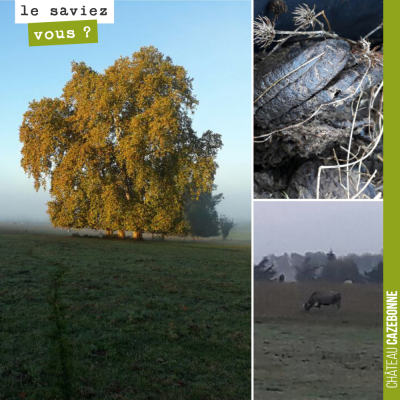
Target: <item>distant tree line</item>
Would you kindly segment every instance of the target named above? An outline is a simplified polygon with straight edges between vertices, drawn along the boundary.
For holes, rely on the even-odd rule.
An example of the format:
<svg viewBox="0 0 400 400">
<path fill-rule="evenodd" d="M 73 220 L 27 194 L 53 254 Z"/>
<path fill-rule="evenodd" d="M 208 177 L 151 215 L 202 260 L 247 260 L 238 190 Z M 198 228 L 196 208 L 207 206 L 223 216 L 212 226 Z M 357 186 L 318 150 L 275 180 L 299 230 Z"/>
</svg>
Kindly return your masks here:
<svg viewBox="0 0 400 400">
<path fill-rule="evenodd" d="M 383 283 L 383 261 L 378 262 L 371 270 L 361 273 L 354 259 L 350 256 L 336 258 L 332 251 L 326 255 L 326 262 L 315 262 L 310 255 L 306 256 L 301 264 L 294 267 L 295 271 L 295 278 L 297 282 L 306 282 L 321 281 L 341 283 L 347 281 L 351 281 L 355 283 Z M 278 273 L 275 263 L 270 261 L 268 257 L 264 257 L 261 262 L 254 266 L 254 278 L 262 280 L 271 281 L 275 281 Z"/>
<path fill-rule="evenodd" d="M 264 257 L 261 261 L 261 262 L 255 265 L 254 268 L 254 279 L 257 280 L 263 280 L 272 281 L 276 279 L 277 271 L 274 263 L 271 264 L 269 259 L 268 257 Z"/>
</svg>

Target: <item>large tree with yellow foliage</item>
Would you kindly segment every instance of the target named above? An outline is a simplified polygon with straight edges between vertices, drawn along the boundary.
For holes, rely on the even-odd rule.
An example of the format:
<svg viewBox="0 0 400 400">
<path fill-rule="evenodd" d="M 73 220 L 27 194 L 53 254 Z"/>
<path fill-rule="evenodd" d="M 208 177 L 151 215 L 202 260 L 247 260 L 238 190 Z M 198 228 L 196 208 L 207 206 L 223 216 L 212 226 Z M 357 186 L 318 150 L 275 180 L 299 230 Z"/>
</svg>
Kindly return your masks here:
<svg viewBox="0 0 400 400">
<path fill-rule="evenodd" d="M 177 66 L 154 47 L 144 47 L 130 58 L 121 58 L 102 73 L 98 73 L 83 63 L 72 63 L 72 79 L 66 83 L 61 98 L 45 98 L 30 103 L 20 128 L 20 140 L 23 144 L 21 164 L 27 174 L 33 177 L 36 191 L 50 183 L 49 191 L 52 199 L 48 204 L 48 212 L 54 226 L 102 229 L 110 231 L 119 230 L 122 235 L 125 230 L 134 230 L 134 237 L 140 238 L 142 232 L 184 234 L 187 228 L 185 217 L 185 204 L 204 193 L 211 192 L 217 165 L 215 160 L 218 151 L 222 146 L 220 135 L 208 131 L 199 137 L 193 130 L 191 116 L 198 102 L 192 92 L 192 82 L 183 67 Z"/>
</svg>

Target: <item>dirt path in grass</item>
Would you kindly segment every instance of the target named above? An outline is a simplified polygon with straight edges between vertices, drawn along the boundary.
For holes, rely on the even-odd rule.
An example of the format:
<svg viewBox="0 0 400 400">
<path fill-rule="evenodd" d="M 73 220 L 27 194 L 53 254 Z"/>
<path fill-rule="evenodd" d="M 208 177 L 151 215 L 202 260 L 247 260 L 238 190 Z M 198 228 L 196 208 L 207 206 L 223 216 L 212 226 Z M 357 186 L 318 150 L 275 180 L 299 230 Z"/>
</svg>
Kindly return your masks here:
<svg viewBox="0 0 400 400">
<path fill-rule="evenodd" d="M 53 326 L 50 336 L 53 346 L 55 350 L 54 354 L 58 354 L 58 360 L 52 362 L 61 364 L 61 373 L 60 389 L 63 395 L 63 400 L 68 400 L 72 399 L 72 366 L 70 348 L 66 334 L 66 322 L 64 316 L 62 300 L 60 292 L 60 288 L 62 284 L 64 275 L 70 267 L 59 262 L 50 260 L 47 259 L 38 255 L 34 248 L 30 248 L 28 252 L 29 257 L 33 258 L 41 263 L 54 266 L 54 276 L 50 290 L 49 300 L 49 304 L 51 308 L 50 318 Z"/>
</svg>

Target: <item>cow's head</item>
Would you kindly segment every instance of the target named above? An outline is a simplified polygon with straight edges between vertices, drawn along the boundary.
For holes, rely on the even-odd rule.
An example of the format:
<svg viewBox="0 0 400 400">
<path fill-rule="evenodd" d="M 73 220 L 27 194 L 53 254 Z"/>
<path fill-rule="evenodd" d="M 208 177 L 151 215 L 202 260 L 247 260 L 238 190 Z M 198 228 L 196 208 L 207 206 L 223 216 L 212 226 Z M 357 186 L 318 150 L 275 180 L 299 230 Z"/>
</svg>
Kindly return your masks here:
<svg viewBox="0 0 400 400">
<path fill-rule="evenodd" d="M 309 311 L 311 309 L 312 305 L 308 302 L 307 302 L 303 304 L 303 307 L 305 311 Z"/>
</svg>

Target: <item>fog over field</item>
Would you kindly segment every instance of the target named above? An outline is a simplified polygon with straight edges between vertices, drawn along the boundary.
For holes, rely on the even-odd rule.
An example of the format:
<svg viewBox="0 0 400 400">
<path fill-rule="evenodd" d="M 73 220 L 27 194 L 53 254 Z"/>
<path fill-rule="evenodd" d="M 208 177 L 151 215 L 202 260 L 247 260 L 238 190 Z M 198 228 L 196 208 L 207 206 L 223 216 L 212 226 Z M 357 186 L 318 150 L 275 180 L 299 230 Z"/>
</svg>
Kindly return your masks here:
<svg viewBox="0 0 400 400">
<path fill-rule="evenodd" d="M 17 188 L 18 184 L 13 185 L 14 189 L 8 196 L 0 199 L 0 223 L 28 223 L 51 224 L 50 220 L 46 212 L 47 208 L 46 204 L 50 199 L 49 193 L 42 190 L 36 193 L 32 186 L 32 182 L 30 181 Z M 240 198 L 236 198 L 234 192 L 232 197 L 226 196 L 224 191 L 225 199 L 217 206 L 217 210 L 220 214 L 225 215 L 235 220 L 241 230 L 250 231 L 249 227 L 251 223 L 249 206 L 251 199 L 246 200 L 245 195 Z M 214 193 L 221 193 L 219 191 Z"/>
<path fill-rule="evenodd" d="M 254 263 L 259 262 L 264 256 L 272 253 L 276 255 L 294 252 L 303 254 L 307 252 L 328 251 L 332 248 L 336 255 L 344 255 L 350 253 L 380 253 L 383 245 L 383 201 L 356 201 L 273 201 L 255 202 L 254 209 Z"/>
</svg>

